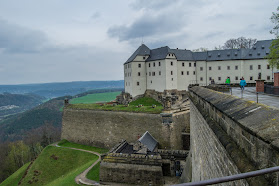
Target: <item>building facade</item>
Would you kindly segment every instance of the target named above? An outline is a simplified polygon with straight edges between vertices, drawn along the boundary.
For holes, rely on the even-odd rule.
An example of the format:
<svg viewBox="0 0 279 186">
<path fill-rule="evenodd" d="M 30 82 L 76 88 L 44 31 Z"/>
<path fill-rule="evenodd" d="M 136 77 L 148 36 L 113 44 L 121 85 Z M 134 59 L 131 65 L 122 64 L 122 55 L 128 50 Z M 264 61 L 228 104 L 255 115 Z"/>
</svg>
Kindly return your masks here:
<svg viewBox="0 0 279 186">
<path fill-rule="evenodd" d="M 264 40 L 256 42 L 252 49 L 235 49 L 217 50 L 202 52 L 193 52 L 189 50 L 171 49 L 167 46 L 155 49 L 149 49 L 146 45 L 142 44 L 124 64 L 125 93 L 129 93 L 134 97 L 143 94 L 147 90 L 154 90 L 162 93 L 165 90 L 186 90 L 190 84 L 209 85 L 212 79 L 218 84 L 224 84 L 227 77 L 230 77 L 232 83 L 238 83 L 243 76 L 247 83 L 255 83 L 255 80 L 259 79 L 263 79 L 267 82 L 272 82 L 273 78 L 272 72 L 276 69 L 271 69 L 265 56 L 269 54 L 269 47 L 272 40 Z"/>
</svg>

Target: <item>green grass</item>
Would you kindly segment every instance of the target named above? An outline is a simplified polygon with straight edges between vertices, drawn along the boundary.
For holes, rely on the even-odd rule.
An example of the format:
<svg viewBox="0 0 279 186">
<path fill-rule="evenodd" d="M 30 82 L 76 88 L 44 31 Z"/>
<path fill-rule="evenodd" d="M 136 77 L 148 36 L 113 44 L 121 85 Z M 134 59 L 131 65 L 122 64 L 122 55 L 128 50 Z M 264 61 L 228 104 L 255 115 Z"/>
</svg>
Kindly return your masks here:
<svg viewBox="0 0 279 186">
<path fill-rule="evenodd" d="M 22 185 L 31 185 L 27 182 L 32 180 L 32 185 L 77 185 L 74 180 L 75 177 L 87 168 L 98 159 L 98 156 L 90 153 L 69 149 L 56 147 L 52 146 L 47 146 L 34 162 L 28 172 L 28 173 L 22 182 Z M 39 175 L 36 175 L 34 171 L 39 171 Z M 54 156 L 58 159 L 56 160 L 50 156 Z"/>
<path fill-rule="evenodd" d="M 100 162 L 98 163 L 87 173 L 86 178 L 91 179 L 89 180 L 93 180 L 99 182 L 99 176 Z"/>
<path fill-rule="evenodd" d="M 84 103 L 84 104 L 100 102 L 108 102 L 114 100 L 118 94 L 119 95 L 121 92 L 119 91 L 117 92 L 108 92 L 104 93 L 88 94 L 88 95 L 76 98 L 70 100 L 70 104 L 75 104 Z"/>
<path fill-rule="evenodd" d="M 70 142 L 64 139 L 62 140 L 58 143 L 59 146 L 68 147 L 76 148 L 86 150 L 97 152 L 101 154 L 108 152 L 108 149 L 101 148 L 89 146 L 79 144 Z"/>
<path fill-rule="evenodd" d="M 20 180 L 24 174 L 27 168 L 30 163 L 27 163 L 24 165 L 10 176 L 0 184 L 0 186 L 17 186 Z"/>
<path fill-rule="evenodd" d="M 140 98 L 130 103 L 129 106 L 121 105 L 114 105 L 116 106 L 110 105 L 103 105 L 103 106 L 96 104 L 71 104 L 67 107 L 69 108 L 76 109 L 87 109 L 98 110 L 117 111 L 136 112 L 140 112 L 157 114 L 162 112 L 163 108 L 163 106 L 158 102 L 151 98 L 145 97 L 141 98 Z M 142 107 L 138 107 L 139 103 L 140 104 L 144 105 Z M 157 107 L 153 108 L 152 107 L 153 103 Z"/>
</svg>

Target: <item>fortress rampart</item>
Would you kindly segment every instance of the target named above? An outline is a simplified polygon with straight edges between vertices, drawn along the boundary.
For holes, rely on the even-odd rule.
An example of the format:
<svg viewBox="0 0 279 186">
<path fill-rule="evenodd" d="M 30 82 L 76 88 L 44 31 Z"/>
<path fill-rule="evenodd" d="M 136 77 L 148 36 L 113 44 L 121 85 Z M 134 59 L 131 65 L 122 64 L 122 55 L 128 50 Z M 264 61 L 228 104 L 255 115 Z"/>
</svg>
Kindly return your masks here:
<svg viewBox="0 0 279 186">
<path fill-rule="evenodd" d="M 279 132 L 278 134 L 279 127 L 278 123 L 279 119 L 279 110 L 277 109 L 258 104 L 201 87 L 192 87 L 190 91 L 191 106 L 190 107 L 191 112 L 190 116 L 191 138 L 192 170 L 192 181 L 196 181 L 231 175 L 279 165 Z M 227 185 L 249 185 L 278 185 L 278 175 L 275 173 L 229 183 Z"/>
<path fill-rule="evenodd" d="M 144 131 L 149 131 L 159 143 L 159 148 L 174 149 L 183 149 L 182 132 L 189 128 L 189 117 L 190 115 L 189 111 L 184 111 L 168 115 L 170 122 L 165 122 L 162 115 L 158 114 L 138 113 L 113 111 L 91 110 L 70 109 L 66 106 L 64 109 L 62 125 L 62 134 L 61 138 L 72 142 L 106 148 L 111 148 L 119 142 L 125 139 L 128 142 L 135 142 Z"/>
</svg>

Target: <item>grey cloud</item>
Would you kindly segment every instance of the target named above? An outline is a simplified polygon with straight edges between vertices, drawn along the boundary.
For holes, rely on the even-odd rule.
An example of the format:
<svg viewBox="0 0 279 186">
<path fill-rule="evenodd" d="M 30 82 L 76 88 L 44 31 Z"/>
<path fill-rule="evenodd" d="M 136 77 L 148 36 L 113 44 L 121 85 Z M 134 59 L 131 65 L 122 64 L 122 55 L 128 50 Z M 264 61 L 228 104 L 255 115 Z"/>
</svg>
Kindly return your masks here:
<svg viewBox="0 0 279 186">
<path fill-rule="evenodd" d="M 9 23 L 1 19 L 0 20 L 0 49 L 5 52 L 17 53 L 26 52 L 36 52 L 40 50 L 47 42 L 47 38 L 45 34 L 43 32 L 26 28 L 23 27 L 18 25 Z"/>
<path fill-rule="evenodd" d="M 101 15 L 101 13 L 99 12 L 95 12 L 91 17 L 91 19 L 96 19 L 100 17 Z"/>
<path fill-rule="evenodd" d="M 113 26 L 108 29 L 107 33 L 110 37 L 114 37 L 119 39 L 119 41 L 125 41 L 138 38 L 154 36 L 163 36 L 164 34 L 168 34 L 172 32 L 178 32 L 184 25 L 185 27 L 185 22 L 181 21 L 182 20 L 184 15 L 180 13 L 174 12 L 170 14 L 164 13 L 166 14 L 160 13 L 162 14 L 152 15 L 152 11 L 151 13 L 147 13 L 145 14 L 130 25 L 123 25 Z"/>
<path fill-rule="evenodd" d="M 131 7 L 135 9 L 144 8 L 148 8 L 152 9 L 154 8 L 158 9 L 163 8 L 167 6 L 169 6 L 173 3 L 177 3 L 178 0 L 172 0 L 171 2 L 169 1 L 165 1 L 149 0 L 135 0 L 134 2 L 130 4 Z"/>
</svg>

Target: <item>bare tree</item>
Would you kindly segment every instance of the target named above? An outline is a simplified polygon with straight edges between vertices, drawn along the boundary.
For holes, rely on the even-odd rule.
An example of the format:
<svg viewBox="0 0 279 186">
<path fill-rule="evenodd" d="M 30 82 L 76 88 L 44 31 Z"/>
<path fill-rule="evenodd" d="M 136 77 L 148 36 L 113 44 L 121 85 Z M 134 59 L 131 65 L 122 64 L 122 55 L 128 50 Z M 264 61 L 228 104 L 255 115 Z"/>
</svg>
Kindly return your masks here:
<svg viewBox="0 0 279 186">
<path fill-rule="evenodd" d="M 208 48 L 200 47 L 201 48 L 194 49 L 191 51 L 196 52 L 203 52 L 208 51 Z"/>
<path fill-rule="evenodd" d="M 225 49 L 233 49 L 248 48 L 252 48 L 254 44 L 255 44 L 257 40 L 256 39 L 241 37 L 240 37 L 236 39 L 230 39 L 225 42 L 222 48 Z"/>
</svg>

